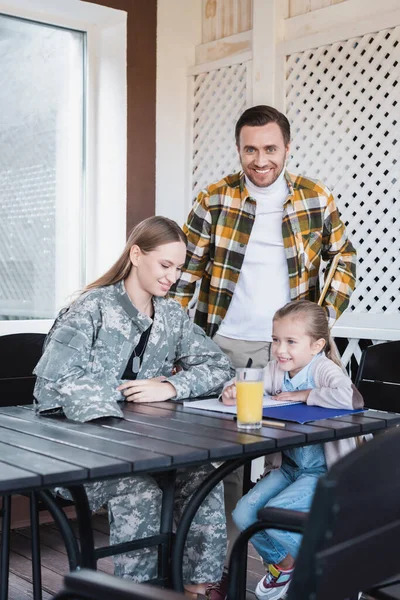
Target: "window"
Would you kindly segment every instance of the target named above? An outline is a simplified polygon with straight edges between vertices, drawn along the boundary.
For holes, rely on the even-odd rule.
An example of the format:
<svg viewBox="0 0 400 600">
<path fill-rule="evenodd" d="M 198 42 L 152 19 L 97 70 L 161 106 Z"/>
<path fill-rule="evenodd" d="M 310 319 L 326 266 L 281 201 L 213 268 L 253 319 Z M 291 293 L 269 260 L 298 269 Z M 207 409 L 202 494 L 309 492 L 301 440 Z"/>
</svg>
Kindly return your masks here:
<svg viewBox="0 0 400 600">
<path fill-rule="evenodd" d="M 78 289 L 84 282 L 82 247 L 84 148 L 84 87 L 85 33 L 0 15 L 0 42 L 1 54 L 0 89 L 0 319 L 54 318 L 60 300 L 65 297 L 74 283 Z"/>
<path fill-rule="evenodd" d="M 76 0 L 0 0 L 0 334 L 22 331 L 46 331 L 60 308 L 70 301 L 73 294 L 108 268 L 123 249 L 126 235 L 126 12 Z"/>
</svg>

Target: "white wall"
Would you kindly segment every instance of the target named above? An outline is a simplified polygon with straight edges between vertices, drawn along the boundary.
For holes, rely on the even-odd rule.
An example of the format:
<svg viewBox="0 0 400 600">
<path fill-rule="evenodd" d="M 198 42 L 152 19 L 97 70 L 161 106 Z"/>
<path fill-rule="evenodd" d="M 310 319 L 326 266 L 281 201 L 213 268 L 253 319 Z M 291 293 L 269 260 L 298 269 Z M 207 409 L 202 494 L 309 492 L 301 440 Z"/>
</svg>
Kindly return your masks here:
<svg viewBox="0 0 400 600">
<path fill-rule="evenodd" d="M 189 146 L 187 121 L 192 112 L 188 107 L 188 67 L 195 65 L 195 46 L 201 43 L 202 27 L 202 11 L 201 0 L 158 0 L 157 29 L 157 90 L 156 125 L 156 214 L 170 217 L 182 225 L 186 219 L 192 200 L 188 182 L 187 171 L 189 164 L 188 150 Z"/>
</svg>

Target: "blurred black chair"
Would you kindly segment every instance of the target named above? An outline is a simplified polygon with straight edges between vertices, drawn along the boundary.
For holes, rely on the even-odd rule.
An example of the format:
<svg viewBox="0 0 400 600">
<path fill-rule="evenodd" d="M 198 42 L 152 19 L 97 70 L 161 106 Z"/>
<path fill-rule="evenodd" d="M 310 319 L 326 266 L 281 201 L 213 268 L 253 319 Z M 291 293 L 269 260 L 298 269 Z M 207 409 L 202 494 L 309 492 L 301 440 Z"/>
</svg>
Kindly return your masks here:
<svg viewBox="0 0 400 600">
<path fill-rule="evenodd" d="M 287 600 L 332 600 L 357 599 L 359 591 L 367 592 L 387 579 L 397 576 L 400 570 L 397 549 L 400 537 L 400 462 L 397 458 L 400 452 L 400 430 L 392 429 L 349 454 L 332 466 L 331 470 L 319 479 L 311 509 L 308 514 L 289 510 L 269 508 L 261 509 L 258 514 L 260 520 L 240 534 L 233 547 L 229 568 L 228 600 L 245 600 L 245 574 L 242 567 L 249 539 L 258 531 L 273 528 L 304 534 L 296 563 L 291 584 L 286 595 Z"/>
<path fill-rule="evenodd" d="M 372 589 L 368 595 L 368 598 L 375 600 L 400 600 L 400 585 L 399 578 L 394 582 L 389 582 L 384 584 L 377 589 Z"/>
<path fill-rule="evenodd" d="M 0 406 L 9 406 L 33 404 L 33 391 L 36 379 L 33 374 L 33 370 L 40 359 L 46 334 L 42 333 L 18 333 L 0 336 Z"/>
<path fill-rule="evenodd" d="M 167 589 L 141 584 L 136 584 L 130 581 L 95 571 L 87 570 L 83 570 L 67 575 L 64 579 L 64 587 L 52 600 L 65 600 L 69 599 L 78 600 L 116 600 L 182 600 L 185 598 L 184 594 L 178 593 Z"/>
<path fill-rule="evenodd" d="M 400 371 L 399 367 L 400 351 L 400 341 L 393 341 L 369 346 L 363 351 L 355 382 L 355 385 L 362 395 L 366 407 L 376 409 L 387 411 L 399 412 L 400 408 Z"/>
</svg>

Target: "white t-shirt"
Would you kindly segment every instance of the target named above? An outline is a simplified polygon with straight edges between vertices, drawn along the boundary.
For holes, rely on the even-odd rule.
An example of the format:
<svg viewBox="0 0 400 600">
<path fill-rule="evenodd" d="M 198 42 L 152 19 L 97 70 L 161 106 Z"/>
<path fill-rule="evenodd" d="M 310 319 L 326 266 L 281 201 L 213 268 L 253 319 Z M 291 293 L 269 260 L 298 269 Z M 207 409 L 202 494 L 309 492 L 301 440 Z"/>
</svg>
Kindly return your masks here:
<svg viewBox="0 0 400 600">
<path fill-rule="evenodd" d="M 272 327 L 272 319 L 275 312 L 290 300 L 290 294 L 288 270 L 282 235 L 282 228 L 283 206 L 289 193 L 283 170 L 277 180 L 267 188 L 260 188 L 256 186 L 246 178 L 246 187 L 251 197 L 257 201 L 256 215 L 240 274 L 228 311 L 217 333 L 230 338 L 251 341 L 271 341 Z"/>
</svg>

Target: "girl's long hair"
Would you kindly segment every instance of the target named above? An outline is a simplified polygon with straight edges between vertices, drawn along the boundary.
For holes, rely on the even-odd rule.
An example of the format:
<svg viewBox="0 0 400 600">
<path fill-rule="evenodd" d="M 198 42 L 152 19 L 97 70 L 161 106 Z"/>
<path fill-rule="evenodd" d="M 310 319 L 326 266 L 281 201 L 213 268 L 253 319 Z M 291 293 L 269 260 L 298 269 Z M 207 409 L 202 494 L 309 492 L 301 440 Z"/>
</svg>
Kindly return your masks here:
<svg viewBox="0 0 400 600">
<path fill-rule="evenodd" d="M 299 300 L 297 301 L 292 301 L 288 303 L 276 312 L 273 318 L 274 321 L 286 317 L 298 318 L 304 320 L 306 327 L 306 333 L 315 341 L 322 338 L 325 340 L 324 352 L 326 356 L 343 369 L 341 361 L 330 333 L 327 314 L 324 308 L 313 302 L 306 300 Z"/>
<path fill-rule="evenodd" d="M 134 227 L 129 236 L 122 254 L 107 272 L 96 280 L 85 287 L 82 293 L 97 288 L 114 284 L 125 279 L 129 275 L 132 265 L 130 258 L 130 251 L 133 245 L 137 245 L 143 253 L 148 253 L 154 250 L 159 246 L 174 242 L 184 242 L 187 246 L 187 240 L 185 234 L 176 222 L 168 218 L 160 216 L 153 216 L 144 220 Z"/>
</svg>

